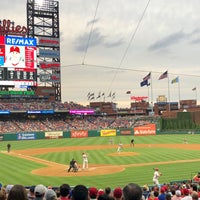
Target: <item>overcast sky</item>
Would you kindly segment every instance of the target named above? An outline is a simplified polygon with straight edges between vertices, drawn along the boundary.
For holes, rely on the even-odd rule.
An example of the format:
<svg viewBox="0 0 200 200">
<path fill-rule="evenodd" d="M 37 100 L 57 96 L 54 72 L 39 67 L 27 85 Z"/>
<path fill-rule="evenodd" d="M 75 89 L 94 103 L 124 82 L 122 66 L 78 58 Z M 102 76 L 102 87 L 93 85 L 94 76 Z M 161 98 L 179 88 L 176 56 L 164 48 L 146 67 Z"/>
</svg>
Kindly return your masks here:
<svg viewBox="0 0 200 200">
<path fill-rule="evenodd" d="M 89 92 L 95 94 L 95 101 L 111 101 L 109 96 L 110 92 L 115 93 L 115 97 L 112 101 L 117 103 L 117 107 L 130 107 L 130 96 L 149 96 L 149 102 L 156 102 L 159 95 L 165 95 L 171 102 L 188 99 L 195 99 L 200 100 L 200 70 L 199 66 L 200 62 L 200 0 L 98 0 L 59 0 L 60 20 L 61 58 L 61 74 L 62 102 L 67 101 L 73 101 L 84 105 L 89 104 L 87 96 Z M 16 24 L 27 25 L 26 18 L 26 0 L 7 0 L 1 2 L 0 13 L 2 19 L 7 19 L 14 20 Z M 141 88 L 140 83 L 150 71 L 152 75 L 149 87 L 145 86 Z M 168 70 L 168 78 L 158 80 L 159 76 Z M 171 80 L 177 77 L 179 75 L 179 83 L 171 84 Z M 99 92 L 106 94 L 96 100 Z M 126 94 L 127 91 L 131 91 L 131 94 Z M 196 87 L 196 91 L 191 90 Z"/>
</svg>

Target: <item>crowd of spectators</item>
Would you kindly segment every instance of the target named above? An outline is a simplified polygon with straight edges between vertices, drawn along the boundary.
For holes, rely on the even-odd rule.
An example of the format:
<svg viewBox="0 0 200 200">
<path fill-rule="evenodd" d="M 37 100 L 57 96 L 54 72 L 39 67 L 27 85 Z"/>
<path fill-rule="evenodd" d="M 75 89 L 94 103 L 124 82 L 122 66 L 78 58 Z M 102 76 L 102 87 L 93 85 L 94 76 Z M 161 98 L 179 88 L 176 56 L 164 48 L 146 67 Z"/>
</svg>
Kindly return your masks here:
<svg viewBox="0 0 200 200">
<path fill-rule="evenodd" d="M 23 111 L 32 110 L 70 110 L 82 110 L 87 109 L 87 106 L 84 106 L 74 102 L 65 102 L 63 103 L 59 102 L 55 102 L 43 101 L 35 99 L 34 100 L 26 102 L 22 100 L 18 100 L 18 102 L 7 102 L 9 101 L 3 102 L 1 100 L 0 106 L 0 110 L 18 111 L 20 111 L 25 110 Z"/>
<path fill-rule="evenodd" d="M 123 187 L 117 186 L 112 189 L 110 187 L 106 187 L 103 189 L 95 187 L 88 187 L 80 184 L 70 188 L 70 185 L 65 183 L 57 187 L 47 186 L 42 185 L 44 184 L 39 184 L 35 186 L 26 187 L 22 185 L 7 185 L 3 186 L 0 183 L 0 200 L 199 200 L 200 196 L 200 187 L 199 183 L 195 183 L 191 181 L 186 182 L 176 183 L 170 184 L 154 185 L 150 187 L 146 184 L 142 186 L 134 183 L 129 183 Z"/>
<path fill-rule="evenodd" d="M 82 130 L 96 130 L 112 128 L 132 128 L 136 126 L 139 126 L 151 123 L 151 120 L 142 118 L 139 120 L 135 116 L 123 117 L 103 117 L 89 116 L 84 118 L 80 117 L 76 117 L 63 119 L 56 118 L 30 119 L 8 119 L 0 120 L 0 133 L 10 133 L 23 132 L 44 131 L 61 131 Z"/>
<path fill-rule="evenodd" d="M 14 117 L 2 117 L 0 120 L 0 133 L 13 133 L 20 132 L 53 131 L 59 131 L 82 130 L 96 130 L 112 128 L 131 128 L 142 125 L 149 124 L 150 120 L 143 119 L 136 120 L 137 116 L 130 116 L 126 117 L 116 116 L 115 117 L 103 116 L 70 116 L 65 117 L 65 118 L 54 115 L 45 117 L 44 115 L 41 117 L 28 117 L 25 113 L 23 118 L 21 113 L 21 118 L 19 115 Z M 44 99 L 29 99 L 28 100 L 22 99 L 21 100 L 17 99 L 9 99 L 1 100 L 0 105 L 0 111 L 9 111 L 13 113 L 19 113 L 28 111 L 47 110 L 62 111 L 66 112 L 72 110 L 85 110 L 90 109 L 86 106 L 84 106 L 74 102 L 65 102 L 63 103 L 55 101 L 56 102 L 50 102 Z"/>
</svg>

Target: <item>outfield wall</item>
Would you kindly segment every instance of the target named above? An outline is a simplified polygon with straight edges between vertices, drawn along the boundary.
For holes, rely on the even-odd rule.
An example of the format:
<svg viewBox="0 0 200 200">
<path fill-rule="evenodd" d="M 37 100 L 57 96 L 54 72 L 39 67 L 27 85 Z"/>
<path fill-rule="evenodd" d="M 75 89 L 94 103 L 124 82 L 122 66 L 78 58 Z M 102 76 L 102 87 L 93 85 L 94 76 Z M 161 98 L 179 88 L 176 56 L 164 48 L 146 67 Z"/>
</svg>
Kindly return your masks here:
<svg viewBox="0 0 200 200">
<path fill-rule="evenodd" d="M 128 136 L 132 136 L 130 135 L 137 136 L 152 135 L 173 134 L 200 134 L 200 131 L 182 130 L 177 130 L 163 131 L 161 132 L 158 128 L 157 130 L 156 124 L 147 124 L 147 125 L 130 128 L 109 129 L 91 130 L 80 130 L 62 131 L 58 131 L 38 132 L 24 132 L 0 134 L 0 141 L 4 141 L 23 140 L 27 140 L 48 139 L 69 138 L 77 138 L 96 137 L 108 137 L 123 136 L 121 135 Z"/>
<path fill-rule="evenodd" d="M 0 134 L 0 140 L 3 141 L 23 140 L 27 140 L 48 139 L 69 138 L 75 138 L 96 137 L 113 137 L 122 135 L 126 136 L 131 135 L 137 136 L 144 135 L 156 135 L 156 125 L 154 124 L 150 124 L 146 125 L 132 128 L 126 128 L 110 129 L 90 130 L 80 130 L 62 131 L 58 131 L 38 132 L 22 132 L 12 133 Z"/>
</svg>

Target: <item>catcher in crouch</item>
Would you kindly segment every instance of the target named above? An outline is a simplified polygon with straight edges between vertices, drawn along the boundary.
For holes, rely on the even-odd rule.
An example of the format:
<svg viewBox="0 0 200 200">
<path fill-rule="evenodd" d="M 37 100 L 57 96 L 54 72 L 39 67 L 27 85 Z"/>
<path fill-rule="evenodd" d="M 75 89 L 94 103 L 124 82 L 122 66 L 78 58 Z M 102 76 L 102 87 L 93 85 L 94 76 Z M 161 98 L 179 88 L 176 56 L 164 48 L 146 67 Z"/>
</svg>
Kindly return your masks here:
<svg viewBox="0 0 200 200">
<path fill-rule="evenodd" d="M 77 163 L 73 158 L 70 162 L 69 167 L 67 171 L 70 172 L 72 168 L 73 172 L 77 172 L 78 170 L 78 164 Z"/>
</svg>

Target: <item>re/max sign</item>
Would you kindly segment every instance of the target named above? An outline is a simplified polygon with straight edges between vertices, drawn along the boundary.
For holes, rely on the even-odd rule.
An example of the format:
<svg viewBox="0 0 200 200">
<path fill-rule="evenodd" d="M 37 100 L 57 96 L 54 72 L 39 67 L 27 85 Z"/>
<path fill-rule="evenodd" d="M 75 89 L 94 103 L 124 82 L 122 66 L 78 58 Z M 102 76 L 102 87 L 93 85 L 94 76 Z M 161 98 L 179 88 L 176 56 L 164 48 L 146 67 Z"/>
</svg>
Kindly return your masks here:
<svg viewBox="0 0 200 200">
<path fill-rule="evenodd" d="M 34 38 L 26 38 L 16 37 L 6 36 L 5 41 L 5 43 L 9 45 L 22 46 L 36 46 L 36 39 Z"/>
</svg>

